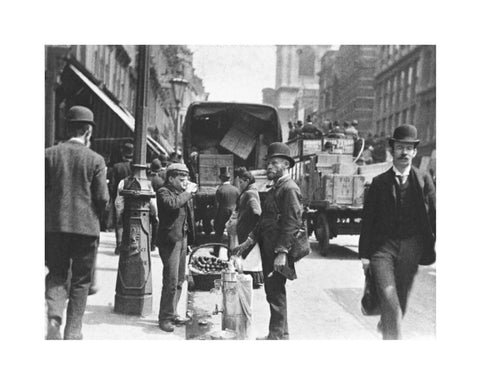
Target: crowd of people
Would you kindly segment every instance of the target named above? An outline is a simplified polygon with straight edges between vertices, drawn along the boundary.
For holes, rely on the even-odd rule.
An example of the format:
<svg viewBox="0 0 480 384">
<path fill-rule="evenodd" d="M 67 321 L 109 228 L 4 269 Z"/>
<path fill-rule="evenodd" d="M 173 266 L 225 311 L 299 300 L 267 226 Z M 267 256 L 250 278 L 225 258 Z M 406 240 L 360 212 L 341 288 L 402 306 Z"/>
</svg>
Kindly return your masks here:
<svg viewBox="0 0 480 384">
<path fill-rule="evenodd" d="M 93 293 L 95 262 L 99 239 L 100 222 L 109 201 L 114 200 L 117 243 L 116 253 L 120 253 L 124 215 L 122 191 L 132 171 L 133 146 L 127 142 L 122 149 L 123 160 L 111 168 L 107 184 L 107 168 L 103 157 L 89 149 L 91 135 L 95 125 L 93 113 L 86 107 L 74 106 L 67 113 L 68 140 L 45 150 L 45 262 L 48 269 L 45 292 L 48 322 L 46 339 L 62 339 L 60 329 L 65 308 L 68 302 L 64 339 L 82 339 L 82 321 L 89 293 Z M 401 339 L 401 320 L 406 310 L 408 296 L 419 264 L 432 264 L 435 260 L 435 188 L 430 175 L 411 166 L 418 143 L 416 127 L 402 124 L 388 141 L 393 158 L 393 167 L 373 180 L 365 203 L 359 247 L 359 253 L 366 271 L 371 273 L 378 292 L 381 319 L 378 327 L 385 339 Z M 298 233 L 304 227 L 302 197 L 299 187 L 287 172 L 295 163 L 287 143 L 274 142 L 268 146 L 266 160 L 266 175 L 270 183 L 262 203 L 252 173 L 245 168 L 237 168 L 232 176 L 228 168 L 221 169 L 216 197 L 215 234 L 217 241 L 221 242 L 226 228 L 230 238 L 229 246 L 237 266 L 250 265 L 242 270 L 252 275 L 255 287 L 264 287 L 270 311 L 269 333 L 262 340 L 289 340 L 286 281 L 297 279 L 295 265 L 289 254 Z M 150 202 L 152 249 L 157 245 L 163 265 L 163 274 L 158 326 L 163 332 L 170 332 L 189 321 L 177 308 L 185 278 L 187 248 L 195 229 L 192 200 L 198 191 L 198 184 L 190 181 L 191 171 L 176 155 L 172 159 L 162 158 L 152 160 L 148 174 L 155 197 Z M 251 256 L 255 247 L 259 249 L 259 262 L 246 262 Z"/>
</svg>

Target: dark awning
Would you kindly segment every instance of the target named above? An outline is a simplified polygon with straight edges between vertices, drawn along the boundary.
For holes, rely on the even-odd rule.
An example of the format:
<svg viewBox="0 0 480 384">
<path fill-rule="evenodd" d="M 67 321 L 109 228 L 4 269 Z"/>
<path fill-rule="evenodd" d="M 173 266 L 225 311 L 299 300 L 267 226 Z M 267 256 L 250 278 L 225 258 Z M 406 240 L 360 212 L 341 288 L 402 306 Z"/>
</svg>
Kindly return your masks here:
<svg viewBox="0 0 480 384">
<path fill-rule="evenodd" d="M 101 89 L 76 67 L 70 63 L 66 66 L 66 70 L 69 70 L 101 100 L 124 124 L 131 132 L 135 132 L 135 118 L 129 111 L 121 106 L 113 100 Z M 167 149 L 151 137 L 147 135 L 147 145 L 150 150 L 157 154 L 162 154 L 169 155 Z M 96 138 L 100 141 L 107 138 L 115 139 L 113 136 L 119 135 L 119 140 L 124 138 L 124 134 L 119 128 L 115 132 L 110 129 L 105 131 L 105 138 Z M 101 127 L 98 123 L 97 125 L 101 130 Z"/>
</svg>

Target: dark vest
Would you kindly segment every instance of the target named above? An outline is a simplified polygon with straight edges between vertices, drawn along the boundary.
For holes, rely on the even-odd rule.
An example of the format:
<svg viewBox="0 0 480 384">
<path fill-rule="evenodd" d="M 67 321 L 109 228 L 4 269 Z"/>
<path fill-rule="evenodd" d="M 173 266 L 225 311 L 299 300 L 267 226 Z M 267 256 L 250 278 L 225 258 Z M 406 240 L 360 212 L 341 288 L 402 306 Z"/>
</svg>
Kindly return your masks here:
<svg viewBox="0 0 480 384">
<path fill-rule="evenodd" d="M 403 185 L 396 184 L 397 203 L 394 229 L 395 227 L 395 237 L 402 239 L 408 238 L 420 233 L 420 225 L 418 211 L 418 204 L 410 174 Z"/>
</svg>

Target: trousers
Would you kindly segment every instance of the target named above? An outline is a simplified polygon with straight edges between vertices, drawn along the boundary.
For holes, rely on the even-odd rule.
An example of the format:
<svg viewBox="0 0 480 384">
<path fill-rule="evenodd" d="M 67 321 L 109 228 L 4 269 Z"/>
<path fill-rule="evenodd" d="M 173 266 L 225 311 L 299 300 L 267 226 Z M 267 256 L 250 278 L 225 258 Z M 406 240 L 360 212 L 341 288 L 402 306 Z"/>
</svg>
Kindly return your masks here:
<svg viewBox="0 0 480 384">
<path fill-rule="evenodd" d="M 64 335 L 64 339 L 82 339 L 82 321 L 86 306 L 87 298 L 92 279 L 92 274 L 98 246 L 98 237 L 66 233 L 45 233 L 45 246 L 46 264 L 48 271 L 46 278 L 46 290 L 45 294 L 47 305 L 47 315 L 49 319 L 55 318 L 61 323 L 66 304 L 68 299 L 67 314 Z"/>
<path fill-rule="evenodd" d="M 389 239 L 372 255 L 370 263 L 380 302 L 381 318 L 381 328 L 383 339 L 388 340 L 401 339 L 402 335 L 401 328 L 401 321 L 406 312 L 408 298 L 423 250 L 423 246 L 421 236 L 415 236 L 405 239 Z"/>
<path fill-rule="evenodd" d="M 159 244 L 159 252 L 163 265 L 163 277 L 159 316 L 159 321 L 173 320 L 178 315 L 177 310 L 177 306 L 181 296 L 183 284 L 185 280 L 186 268 L 187 238 L 186 235 L 183 239 L 173 243 L 167 243 Z"/>
<path fill-rule="evenodd" d="M 273 266 L 276 255 L 274 251 L 274 244 L 266 239 L 265 239 L 259 243 L 261 251 L 262 265 L 264 280 L 264 286 L 266 297 L 270 310 L 269 333 L 267 339 L 284 340 L 289 338 L 287 312 L 286 277 L 275 271 L 269 278 L 269 274 L 274 270 Z"/>
</svg>

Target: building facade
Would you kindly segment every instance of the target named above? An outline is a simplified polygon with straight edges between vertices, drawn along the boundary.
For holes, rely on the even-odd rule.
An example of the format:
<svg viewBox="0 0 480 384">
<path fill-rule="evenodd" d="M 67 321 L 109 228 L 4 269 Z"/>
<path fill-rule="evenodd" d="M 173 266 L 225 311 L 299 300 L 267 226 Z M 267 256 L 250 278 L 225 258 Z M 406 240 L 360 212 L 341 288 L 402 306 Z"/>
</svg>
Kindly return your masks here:
<svg viewBox="0 0 480 384">
<path fill-rule="evenodd" d="M 336 107 L 338 95 L 338 80 L 336 70 L 336 56 L 338 51 L 334 50 L 329 50 L 321 57 L 321 68 L 318 73 L 319 79 L 319 103 L 316 115 L 320 122 L 328 121 L 332 121 L 336 119 Z"/>
<path fill-rule="evenodd" d="M 276 73 L 275 88 L 273 92 L 269 89 L 263 89 L 264 103 L 271 104 L 277 108 L 282 126 L 284 141 L 288 135 L 288 121 L 300 120 L 304 120 L 308 111 L 313 111 L 318 103 L 318 83 L 316 75 L 320 69 L 320 59 L 330 46 L 326 45 L 278 45 L 276 48 Z"/>
<path fill-rule="evenodd" d="M 137 57 L 138 46 L 128 45 L 76 45 L 72 46 L 46 46 L 46 81 L 45 85 L 46 115 L 46 147 L 65 139 L 65 126 L 63 117 L 70 106 L 76 104 L 85 105 L 93 110 L 97 124 L 92 148 L 103 155 L 111 162 L 118 161 L 120 148 L 124 142 L 133 139 L 136 95 Z M 150 136 L 147 141 L 150 157 L 155 153 L 171 153 L 175 127 L 175 108 L 169 80 L 176 76 L 183 76 L 188 82 L 180 114 L 181 121 L 189 103 L 206 97 L 202 82 L 195 74 L 192 64 L 192 53 L 184 46 L 150 46 L 150 66 L 147 105 L 147 128 Z"/>
<path fill-rule="evenodd" d="M 405 123 L 413 124 L 417 127 L 420 141 L 419 150 L 419 156 L 429 155 L 436 145 L 436 47 L 424 45 L 385 45 L 378 48 L 378 60 L 375 73 L 375 108 L 374 112 L 375 132 L 380 135 L 384 133 L 387 137 L 391 135 L 396 126 Z"/>
</svg>

